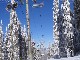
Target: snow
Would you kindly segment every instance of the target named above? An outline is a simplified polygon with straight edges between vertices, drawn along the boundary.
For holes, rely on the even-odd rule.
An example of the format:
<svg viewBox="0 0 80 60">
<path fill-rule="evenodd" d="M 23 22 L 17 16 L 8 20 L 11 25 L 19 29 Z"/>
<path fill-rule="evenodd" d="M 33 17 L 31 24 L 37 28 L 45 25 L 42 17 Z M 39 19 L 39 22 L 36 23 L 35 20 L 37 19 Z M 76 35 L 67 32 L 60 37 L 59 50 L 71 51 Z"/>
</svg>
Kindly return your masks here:
<svg viewBox="0 0 80 60">
<path fill-rule="evenodd" d="M 80 60 L 80 54 L 79 56 L 71 57 L 66 58 L 56 59 L 52 58 L 47 60 Z"/>
</svg>

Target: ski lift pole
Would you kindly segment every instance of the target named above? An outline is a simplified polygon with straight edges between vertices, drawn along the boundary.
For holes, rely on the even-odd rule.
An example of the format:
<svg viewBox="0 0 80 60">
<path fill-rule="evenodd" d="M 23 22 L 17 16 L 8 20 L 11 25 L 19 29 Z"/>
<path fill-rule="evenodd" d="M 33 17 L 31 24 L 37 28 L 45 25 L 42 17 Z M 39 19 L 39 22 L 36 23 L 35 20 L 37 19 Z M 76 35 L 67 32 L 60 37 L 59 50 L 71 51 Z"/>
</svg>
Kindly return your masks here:
<svg viewBox="0 0 80 60">
<path fill-rule="evenodd" d="M 29 11 L 28 0 L 26 0 L 26 14 L 27 26 L 27 30 L 28 40 L 27 38 L 28 42 L 28 56 L 29 60 L 33 60 L 32 56 L 32 52 L 31 49 L 32 51 L 31 46 L 31 41 L 30 28 L 30 22 L 29 15 Z"/>
</svg>

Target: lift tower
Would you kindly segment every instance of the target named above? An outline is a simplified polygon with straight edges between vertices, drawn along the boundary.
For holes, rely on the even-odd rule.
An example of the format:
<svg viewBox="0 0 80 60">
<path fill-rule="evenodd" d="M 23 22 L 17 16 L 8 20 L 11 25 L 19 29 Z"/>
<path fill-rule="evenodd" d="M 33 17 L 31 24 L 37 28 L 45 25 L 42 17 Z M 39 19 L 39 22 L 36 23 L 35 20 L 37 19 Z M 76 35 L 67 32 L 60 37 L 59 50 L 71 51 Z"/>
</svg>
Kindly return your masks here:
<svg viewBox="0 0 80 60">
<path fill-rule="evenodd" d="M 30 23 L 29 14 L 28 1 L 29 0 L 26 0 L 26 14 L 27 26 L 27 32 L 28 40 L 27 38 L 28 42 L 28 56 L 29 60 L 33 60 L 32 56 L 32 52 L 31 49 L 32 51 L 31 46 L 31 40 L 30 27 Z"/>
</svg>

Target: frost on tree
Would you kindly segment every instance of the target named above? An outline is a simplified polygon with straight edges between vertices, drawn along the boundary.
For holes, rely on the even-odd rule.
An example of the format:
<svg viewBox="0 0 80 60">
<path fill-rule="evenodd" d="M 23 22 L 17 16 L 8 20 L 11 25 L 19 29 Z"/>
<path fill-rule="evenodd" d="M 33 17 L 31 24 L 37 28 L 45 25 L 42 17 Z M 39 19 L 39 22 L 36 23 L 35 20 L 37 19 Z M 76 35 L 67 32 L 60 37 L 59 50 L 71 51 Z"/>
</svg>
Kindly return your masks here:
<svg viewBox="0 0 80 60">
<path fill-rule="evenodd" d="M 73 33 L 74 29 L 73 31 L 73 26 L 71 22 L 72 22 L 70 14 L 70 4 L 68 0 L 63 0 L 62 9 L 63 14 L 62 12 L 63 20 L 63 31 L 62 29 L 63 36 L 64 40 L 63 38 L 64 42 L 62 42 L 66 45 L 64 45 L 64 49 L 65 53 L 64 51 L 65 55 L 66 56 L 73 56 L 74 55 L 73 51 L 74 53 L 74 49 L 72 48 L 74 48 L 73 43 L 73 35 L 74 37 Z"/>
<path fill-rule="evenodd" d="M 2 25 L 2 21 L 1 19 L 0 28 L 0 60 L 2 60 L 2 46 L 3 36 Z"/>
<path fill-rule="evenodd" d="M 54 56 L 58 58 L 61 57 L 65 57 L 74 55 L 73 54 L 73 26 L 71 22 L 72 20 L 70 14 L 70 4 L 68 0 L 64 0 L 62 1 L 63 3 L 61 5 L 61 9 L 59 9 L 58 4 L 59 6 L 59 1 L 58 0 L 54 0 L 54 11 L 53 12 L 54 16 L 53 14 L 54 22 L 54 27 L 53 25 L 54 29 Z"/>
<path fill-rule="evenodd" d="M 20 38 L 21 42 L 20 43 L 20 47 L 21 51 L 20 49 L 22 60 L 26 60 L 27 58 L 27 46 L 26 45 L 28 44 L 26 43 L 27 41 L 26 42 L 27 38 L 26 28 L 24 24 L 24 28 L 21 28 L 21 37 L 23 38 Z"/>
<path fill-rule="evenodd" d="M 11 40 L 10 38 L 11 42 L 12 46 L 11 45 L 12 51 L 12 58 L 15 60 L 16 59 L 20 60 L 19 55 L 19 49 L 20 51 L 19 46 L 19 39 L 18 34 L 21 32 L 18 31 L 20 27 L 20 24 L 18 20 L 16 12 L 13 10 L 12 10 L 10 14 L 11 15 L 11 19 L 10 22 L 11 20 L 10 24 L 10 28 L 9 26 L 10 30 L 10 32 L 11 38 L 10 36 Z"/>
<path fill-rule="evenodd" d="M 14 6 L 13 8 L 9 9 L 10 11 L 9 11 L 10 12 L 10 23 L 8 24 L 8 28 L 6 27 L 6 32 L 4 36 L 4 39 L 3 40 L 2 25 L 0 25 L 0 44 L 1 44 L 0 46 L 0 58 L 2 56 L 2 58 L 0 60 L 3 59 L 3 60 L 27 60 L 27 51 L 28 49 L 27 49 L 27 44 L 26 43 L 28 42 L 26 40 L 27 40 L 27 34 L 26 34 L 26 29 L 24 25 L 24 29 L 21 28 L 21 24 L 17 16 Z M 12 5 L 11 6 L 14 5 L 14 0 L 11 0 Z M 2 42 L 1 41 L 4 40 L 4 42 L 3 42 L 3 46 L 1 46 L 2 45 Z M 1 49 L 3 49 L 1 50 Z M 2 51 L 2 53 L 1 52 Z M 2 22 L 1 22 L 2 23 Z M 2 55 L 1 55 L 2 54 Z"/>
<path fill-rule="evenodd" d="M 80 52 L 80 0 L 74 0 L 74 14 L 75 22 L 74 20 L 75 25 L 75 29 L 74 34 L 75 35 L 74 40 L 75 52 L 75 54 Z"/>
<path fill-rule="evenodd" d="M 19 59 L 26 60 L 27 58 L 27 54 L 26 43 L 27 35 L 25 29 L 26 29 L 25 26 L 23 30 L 21 27 L 21 25 L 19 21 L 17 16 L 16 11 L 12 10 L 10 14 L 10 24 L 8 24 L 8 28 L 6 28 L 5 40 L 6 42 L 5 41 L 3 52 L 4 50 L 4 60 L 8 59 L 9 60 L 21 60 Z M 6 56 L 7 56 L 7 57 L 6 58 Z"/>
<path fill-rule="evenodd" d="M 59 57 L 59 46 L 58 48 L 59 44 L 59 34 L 58 23 L 57 24 L 58 18 L 59 6 L 59 0 L 54 0 L 53 3 L 53 7 L 54 5 L 53 10 L 53 15 L 54 21 L 53 19 L 54 23 L 53 29 L 55 30 L 53 30 L 54 36 L 54 43 L 55 47 L 53 48 L 55 48 L 54 52 L 54 56 L 57 57 Z"/>
</svg>

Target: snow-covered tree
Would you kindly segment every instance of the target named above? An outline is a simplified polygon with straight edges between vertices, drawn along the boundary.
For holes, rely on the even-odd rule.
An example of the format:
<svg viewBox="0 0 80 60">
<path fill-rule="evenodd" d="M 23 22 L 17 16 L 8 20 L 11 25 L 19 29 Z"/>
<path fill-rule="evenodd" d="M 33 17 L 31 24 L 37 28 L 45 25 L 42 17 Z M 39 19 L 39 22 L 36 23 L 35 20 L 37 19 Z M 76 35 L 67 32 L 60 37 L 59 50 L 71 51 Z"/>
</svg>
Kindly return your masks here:
<svg viewBox="0 0 80 60">
<path fill-rule="evenodd" d="M 62 55 L 67 56 L 68 51 L 70 54 L 71 55 L 73 55 L 73 35 L 74 37 L 73 33 L 74 29 L 73 31 L 73 26 L 71 22 L 72 22 L 70 14 L 70 4 L 68 0 L 63 0 L 63 3 L 61 7 L 63 14 L 62 12 L 63 20 L 63 29 L 62 30 L 63 34 L 63 38 L 64 38 L 62 43 L 64 43 L 64 47 L 63 51 L 64 51 Z M 69 49 L 69 51 L 66 50 Z"/>
<path fill-rule="evenodd" d="M 75 35 L 74 40 L 74 44 L 75 48 L 74 46 L 75 50 L 74 48 L 75 54 L 80 52 L 80 0 L 74 0 L 74 16 L 75 22 L 74 20 L 75 25 L 73 26 L 75 26 L 74 37 Z"/>
<path fill-rule="evenodd" d="M 2 48 L 3 36 L 2 25 L 2 21 L 1 19 L 0 28 L 0 60 L 2 60 Z"/>
<path fill-rule="evenodd" d="M 58 24 L 57 20 L 58 22 L 58 17 L 59 13 L 58 15 L 59 9 L 59 0 L 54 0 L 53 3 L 53 17 L 54 19 L 53 20 L 54 24 L 53 29 L 54 41 L 55 48 L 54 46 L 55 50 L 54 51 L 54 56 L 59 56 L 59 46 L 58 48 L 59 44 L 59 33 Z"/>
</svg>

